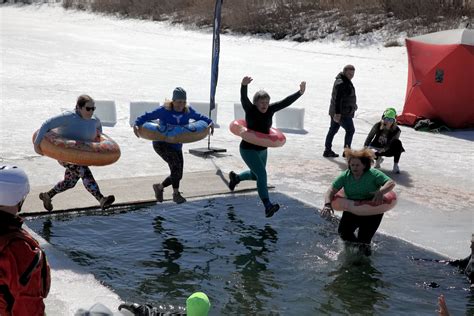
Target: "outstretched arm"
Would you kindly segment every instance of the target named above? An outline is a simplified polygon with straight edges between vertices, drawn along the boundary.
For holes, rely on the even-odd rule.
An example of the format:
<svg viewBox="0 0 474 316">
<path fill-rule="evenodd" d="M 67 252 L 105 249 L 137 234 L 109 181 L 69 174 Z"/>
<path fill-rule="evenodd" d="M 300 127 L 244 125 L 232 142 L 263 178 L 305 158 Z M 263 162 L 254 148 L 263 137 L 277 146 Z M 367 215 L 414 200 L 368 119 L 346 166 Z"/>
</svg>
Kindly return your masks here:
<svg viewBox="0 0 474 316">
<path fill-rule="evenodd" d="M 304 94 L 306 87 L 306 83 L 307 82 L 303 81 L 300 83 L 300 87 L 299 91 L 293 94 L 278 102 L 273 103 L 270 108 L 271 108 L 273 112 L 276 112 L 287 107 L 296 101 L 300 96 Z"/>
<path fill-rule="evenodd" d="M 253 80 L 254 79 L 248 76 L 246 76 L 242 79 L 241 86 L 241 103 L 244 110 L 245 111 L 247 111 L 251 109 L 253 105 L 251 101 L 249 100 L 248 95 L 248 84 L 250 84 Z"/>
<path fill-rule="evenodd" d="M 392 191 L 396 184 L 395 183 L 393 180 L 389 180 L 385 182 L 385 183 L 380 189 L 374 192 L 373 191 L 374 196 L 372 200 L 376 204 L 378 205 L 383 203 L 383 195 L 391 191 Z"/>
<path fill-rule="evenodd" d="M 211 118 L 208 117 L 200 113 L 195 111 L 191 106 L 190 108 L 190 118 L 196 120 L 196 121 L 201 120 L 202 120 L 208 123 L 210 127 L 210 130 L 212 136 L 214 132 L 214 124 Z"/>
<path fill-rule="evenodd" d="M 163 107 L 160 107 L 155 110 L 151 112 L 147 112 L 137 118 L 133 127 L 133 131 L 136 137 L 138 138 L 140 137 L 138 131 L 140 126 L 142 126 L 145 122 L 153 120 L 159 119 L 161 115 L 161 111 L 165 110 L 164 109 Z"/>
<path fill-rule="evenodd" d="M 136 126 L 140 126 L 149 121 L 159 119 L 162 111 L 167 111 L 162 107 L 160 107 L 155 110 L 151 112 L 147 112 L 136 119 L 135 124 Z"/>
<path fill-rule="evenodd" d="M 320 213 L 322 217 L 328 217 L 334 213 L 334 211 L 332 207 L 331 202 L 333 199 L 338 190 L 332 186 L 330 186 L 325 194 L 325 202 L 324 206 L 321 210 L 321 213 Z"/>
</svg>

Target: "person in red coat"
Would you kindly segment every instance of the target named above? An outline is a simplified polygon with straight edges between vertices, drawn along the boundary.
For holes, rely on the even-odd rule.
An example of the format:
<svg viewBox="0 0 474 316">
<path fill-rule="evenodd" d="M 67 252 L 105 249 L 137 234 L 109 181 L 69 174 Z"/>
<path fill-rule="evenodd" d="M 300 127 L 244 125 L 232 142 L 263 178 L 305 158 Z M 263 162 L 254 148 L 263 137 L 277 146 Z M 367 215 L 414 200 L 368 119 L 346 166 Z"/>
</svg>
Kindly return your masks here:
<svg viewBox="0 0 474 316">
<path fill-rule="evenodd" d="M 45 254 L 37 242 L 27 231 L 22 228 L 23 220 L 17 215 L 29 191 L 29 182 L 26 173 L 16 166 L 0 165 L 0 316 L 40 316 L 45 315 L 45 306 L 43 301 L 48 294 L 50 287 L 50 269 Z"/>
</svg>

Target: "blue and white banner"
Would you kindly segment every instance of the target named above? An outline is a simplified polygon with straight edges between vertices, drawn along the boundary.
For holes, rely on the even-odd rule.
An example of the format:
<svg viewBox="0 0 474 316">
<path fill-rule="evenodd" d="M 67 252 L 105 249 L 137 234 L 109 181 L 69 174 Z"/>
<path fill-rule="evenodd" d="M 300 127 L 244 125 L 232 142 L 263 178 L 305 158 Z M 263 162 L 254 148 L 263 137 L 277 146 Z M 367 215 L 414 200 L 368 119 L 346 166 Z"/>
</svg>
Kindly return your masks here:
<svg viewBox="0 0 474 316">
<path fill-rule="evenodd" d="M 218 78 L 219 53 L 220 51 L 220 37 L 221 15 L 221 9 L 223 0 L 216 0 L 214 16 L 213 31 L 212 59 L 211 66 L 211 76 L 210 99 L 210 112 L 215 108 L 215 96 Z"/>
</svg>

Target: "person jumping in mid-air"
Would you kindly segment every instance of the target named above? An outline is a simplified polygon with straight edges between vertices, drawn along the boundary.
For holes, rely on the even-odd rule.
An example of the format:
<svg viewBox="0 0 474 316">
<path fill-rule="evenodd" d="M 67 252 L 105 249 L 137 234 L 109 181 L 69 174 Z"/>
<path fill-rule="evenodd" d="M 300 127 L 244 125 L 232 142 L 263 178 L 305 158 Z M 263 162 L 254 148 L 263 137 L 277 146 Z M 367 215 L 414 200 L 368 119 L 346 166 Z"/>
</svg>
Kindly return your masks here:
<svg viewBox="0 0 474 316">
<path fill-rule="evenodd" d="M 272 119 L 274 114 L 295 102 L 305 92 L 306 82 L 301 82 L 299 90 L 281 101 L 270 104 L 270 97 L 268 93 L 262 90 L 256 92 L 253 98 L 253 102 L 250 101 L 247 94 L 249 85 L 253 79 L 246 75 L 242 80 L 241 87 L 241 103 L 245 113 L 245 118 L 248 129 L 261 133 L 268 134 L 272 125 Z M 241 181 L 250 180 L 257 181 L 258 194 L 265 207 L 265 213 L 266 217 L 270 217 L 279 210 L 279 204 L 270 202 L 267 186 L 267 174 L 266 170 L 267 156 L 267 147 L 255 145 L 242 140 L 240 144 L 240 153 L 242 158 L 250 169 L 237 174 L 232 170 L 229 175 L 229 188 L 232 192 L 236 185 Z"/>
</svg>

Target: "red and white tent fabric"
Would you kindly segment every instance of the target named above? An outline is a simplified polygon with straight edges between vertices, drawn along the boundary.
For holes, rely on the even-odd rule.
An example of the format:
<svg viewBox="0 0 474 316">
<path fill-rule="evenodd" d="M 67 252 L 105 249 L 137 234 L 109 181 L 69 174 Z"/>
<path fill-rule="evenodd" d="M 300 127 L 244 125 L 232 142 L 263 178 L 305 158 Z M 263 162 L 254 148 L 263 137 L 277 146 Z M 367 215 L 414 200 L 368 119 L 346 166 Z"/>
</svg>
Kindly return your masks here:
<svg viewBox="0 0 474 316">
<path fill-rule="evenodd" d="M 405 102 L 403 112 L 397 119 L 401 124 L 413 125 L 419 117 L 443 121 L 448 127 L 458 128 L 474 127 L 474 30 L 468 29 L 454 29 L 456 30 L 443 31 L 406 39 L 406 43 L 408 58 L 408 78 Z"/>
</svg>

